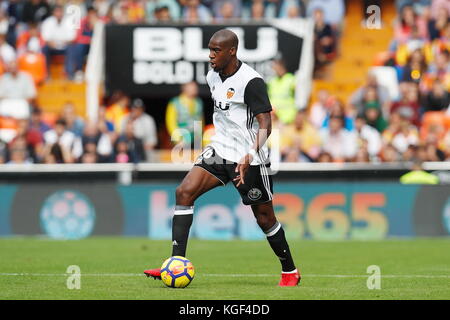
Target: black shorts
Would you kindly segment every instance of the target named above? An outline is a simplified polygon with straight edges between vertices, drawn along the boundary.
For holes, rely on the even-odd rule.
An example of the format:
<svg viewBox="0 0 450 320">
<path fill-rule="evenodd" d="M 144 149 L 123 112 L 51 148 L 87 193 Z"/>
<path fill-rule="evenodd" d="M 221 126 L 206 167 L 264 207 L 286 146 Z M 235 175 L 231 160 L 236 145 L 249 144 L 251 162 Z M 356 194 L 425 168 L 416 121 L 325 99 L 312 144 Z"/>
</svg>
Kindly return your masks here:
<svg viewBox="0 0 450 320">
<path fill-rule="evenodd" d="M 270 170 L 270 164 L 252 165 L 248 169 L 244 178 L 245 184 L 242 184 L 238 187 L 236 187 L 238 181 L 234 182 L 233 179 L 240 174 L 235 172 L 237 163 L 228 161 L 220 157 L 210 145 L 204 149 L 202 153 L 197 159 L 194 165 L 204 169 L 214 176 L 225 185 L 230 181 L 231 181 L 240 193 L 242 200 L 245 205 L 250 205 L 264 203 L 272 200 L 273 196 L 273 185 L 272 176 L 269 174 Z"/>
</svg>

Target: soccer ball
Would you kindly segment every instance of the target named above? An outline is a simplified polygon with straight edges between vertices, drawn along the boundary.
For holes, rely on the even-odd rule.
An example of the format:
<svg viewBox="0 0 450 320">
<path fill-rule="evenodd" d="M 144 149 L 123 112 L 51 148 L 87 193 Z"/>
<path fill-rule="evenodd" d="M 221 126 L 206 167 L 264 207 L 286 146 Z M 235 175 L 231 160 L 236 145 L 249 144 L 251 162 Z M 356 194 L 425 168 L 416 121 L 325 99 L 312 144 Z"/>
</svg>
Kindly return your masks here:
<svg viewBox="0 0 450 320">
<path fill-rule="evenodd" d="M 194 267 L 190 261 L 184 257 L 180 256 L 173 256 L 164 261 L 161 268 L 161 278 L 164 284 L 169 287 L 176 288 L 183 288 L 188 286 L 193 279 L 195 274 Z"/>
</svg>

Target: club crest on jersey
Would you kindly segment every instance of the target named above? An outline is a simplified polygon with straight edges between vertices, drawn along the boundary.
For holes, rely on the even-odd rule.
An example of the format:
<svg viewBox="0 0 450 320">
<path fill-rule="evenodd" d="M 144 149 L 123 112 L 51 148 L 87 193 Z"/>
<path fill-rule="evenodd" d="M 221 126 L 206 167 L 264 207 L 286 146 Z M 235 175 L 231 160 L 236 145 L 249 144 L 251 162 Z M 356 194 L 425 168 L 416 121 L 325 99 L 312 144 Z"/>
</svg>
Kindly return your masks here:
<svg viewBox="0 0 450 320">
<path fill-rule="evenodd" d="M 235 89 L 233 88 L 228 88 L 227 93 L 226 92 L 227 99 L 231 99 L 233 96 L 235 92 Z"/>
<path fill-rule="evenodd" d="M 248 198 L 254 201 L 259 200 L 262 196 L 262 191 L 260 189 L 256 188 L 251 188 L 253 189 L 249 190 L 248 195 L 247 193 Z"/>
</svg>

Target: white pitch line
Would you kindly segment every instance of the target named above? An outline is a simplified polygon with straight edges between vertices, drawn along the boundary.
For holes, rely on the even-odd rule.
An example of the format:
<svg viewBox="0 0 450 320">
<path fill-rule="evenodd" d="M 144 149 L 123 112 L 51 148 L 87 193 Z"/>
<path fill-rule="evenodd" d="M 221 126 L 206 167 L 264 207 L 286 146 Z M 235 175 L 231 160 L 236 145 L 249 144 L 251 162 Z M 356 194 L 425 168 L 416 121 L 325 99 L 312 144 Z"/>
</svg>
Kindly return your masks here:
<svg viewBox="0 0 450 320">
<path fill-rule="evenodd" d="M 129 273 L 81 273 L 80 276 L 95 277 L 143 277 L 145 274 Z M 66 276 L 74 275 L 71 273 L 61 273 L 57 274 L 47 273 L 0 273 L 0 277 L 15 276 L 27 276 L 50 277 Z M 365 275 L 341 275 L 319 274 L 303 274 L 301 278 L 366 278 L 370 276 L 369 274 Z M 198 276 L 213 277 L 278 277 L 278 275 L 270 274 L 201 274 Z M 393 275 L 389 274 L 385 275 L 381 274 L 382 278 L 436 278 L 446 278 L 450 279 L 450 275 Z"/>
</svg>

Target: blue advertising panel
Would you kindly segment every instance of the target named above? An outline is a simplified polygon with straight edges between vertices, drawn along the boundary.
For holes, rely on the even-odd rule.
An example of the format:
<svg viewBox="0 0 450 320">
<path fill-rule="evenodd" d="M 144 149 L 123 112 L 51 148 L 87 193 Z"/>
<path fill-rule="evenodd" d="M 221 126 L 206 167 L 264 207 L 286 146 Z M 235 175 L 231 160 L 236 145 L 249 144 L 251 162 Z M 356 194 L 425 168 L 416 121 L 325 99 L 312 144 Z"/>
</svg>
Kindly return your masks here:
<svg viewBox="0 0 450 320">
<path fill-rule="evenodd" d="M 407 186 L 396 183 L 296 183 L 285 182 L 276 184 L 273 202 L 277 218 L 283 225 L 288 238 L 295 239 L 307 238 L 325 240 L 358 239 L 382 239 L 387 237 L 444 236 L 450 234 L 450 190 L 448 186 Z M 45 234 L 52 238 L 77 239 L 93 235 L 146 236 L 153 239 L 170 239 L 173 211 L 175 204 L 175 183 L 135 184 L 124 186 L 110 184 L 68 185 L 0 185 L 0 236 Z M 236 238 L 250 240 L 265 239 L 257 224 L 250 207 L 243 205 L 239 194 L 231 184 L 211 190 L 195 202 L 194 220 L 190 235 L 200 239 L 228 240 Z"/>
</svg>

